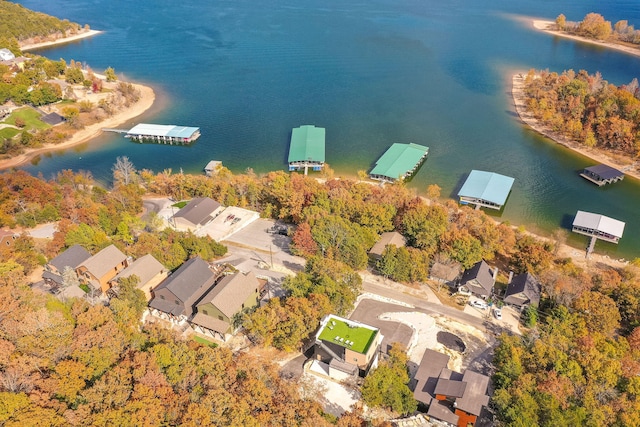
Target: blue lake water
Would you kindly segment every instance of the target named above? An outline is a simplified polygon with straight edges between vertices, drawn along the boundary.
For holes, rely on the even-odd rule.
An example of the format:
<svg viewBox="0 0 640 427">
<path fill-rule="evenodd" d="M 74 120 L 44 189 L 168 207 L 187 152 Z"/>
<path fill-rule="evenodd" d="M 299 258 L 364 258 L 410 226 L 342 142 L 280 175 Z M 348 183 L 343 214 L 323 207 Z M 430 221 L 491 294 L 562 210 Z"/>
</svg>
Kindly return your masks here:
<svg viewBox="0 0 640 427">
<path fill-rule="evenodd" d="M 103 135 L 80 147 L 43 156 L 23 169 L 49 177 L 61 169 L 90 170 L 97 179 L 108 183 L 116 156 L 127 155 L 138 168 L 199 173 L 210 159 L 220 160 L 237 173 L 251 167 L 258 173 L 285 168 L 291 129 L 304 123 L 326 127 L 327 143 L 326 160 L 339 175 L 355 176 L 358 170 L 367 170 L 393 142 L 416 142 L 430 147 L 430 156 L 409 185 L 421 189 L 432 183 L 442 186 L 444 196 L 453 196 L 471 169 L 487 170 L 515 177 L 515 184 L 501 218 L 542 233 L 570 224 L 577 209 L 600 213 L 628 223 L 619 246 L 599 242 L 595 249 L 619 257 L 640 257 L 640 184 L 630 179 L 601 189 L 577 176 L 577 171 L 594 163 L 544 139 L 522 125 L 514 114 L 510 92 L 512 74 L 530 69 L 600 71 L 605 79 L 619 86 L 640 76 L 640 58 L 536 31 L 523 16 L 552 20 L 562 12 L 571 20 L 580 21 L 588 12 L 598 12 L 613 22 L 624 18 L 640 29 L 640 2 L 625 0 L 519 1 L 474 2 L 423 0 L 376 0 L 367 2 L 324 0 L 262 2 L 257 0 L 200 2 L 96 0 L 19 0 L 26 7 L 68 19 L 105 32 L 95 37 L 37 52 L 50 58 L 83 61 L 99 72 L 111 65 L 121 77 L 153 85 L 159 97 L 158 106 L 127 125 L 145 122 L 201 127 L 202 136 L 191 148 L 133 143 L 118 135 Z M 571 236 L 571 243 L 586 247 L 586 238 Z"/>
</svg>

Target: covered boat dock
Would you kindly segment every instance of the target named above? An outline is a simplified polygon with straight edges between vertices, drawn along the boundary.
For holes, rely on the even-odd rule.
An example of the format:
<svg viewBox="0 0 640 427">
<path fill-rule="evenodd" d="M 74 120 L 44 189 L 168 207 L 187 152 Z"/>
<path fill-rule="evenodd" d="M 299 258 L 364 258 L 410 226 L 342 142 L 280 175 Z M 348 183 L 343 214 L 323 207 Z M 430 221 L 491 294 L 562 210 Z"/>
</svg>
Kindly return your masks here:
<svg viewBox="0 0 640 427">
<path fill-rule="evenodd" d="M 592 237 L 587 252 L 587 258 L 593 250 L 596 240 L 599 239 L 612 243 L 617 243 L 622 236 L 625 228 L 625 223 L 621 221 L 603 215 L 582 211 L 578 211 L 573 222 L 572 229 L 573 232 Z"/>
<path fill-rule="evenodd" d="M 418 144 L 410 143 L 394 143 L 377 161 L 370 173 L 370 179 L 386 182 L 394 182 L 399 179 L 403 180 L 414 174 L 415 172 L 425 160 L 428 154 L 429 148 Z"/>
<path fill-rule="evenodd" d="M 141 142 L 148 141 L 166 144 L 181 144 L 179 145 L 189 144 L 199 138 L 200 134 L 200 129 L 196 127 L 190 127 L 171 125 L 167 125 L 147 124 L 143 123 L 135 126 L 125 133 L 125 137 L 129 138 L 135 141 Z"/>
<path fill-rule="evenodd" d="M 624 173 L 614 168 L 604 164 L 599 164 L 601 165 L 597 165 L 585 168 L 581 174 L 579 175 L 599 186 L 616 182 L 624 179 Z"/>
<path fill-rule="evenodd" d="M 306 176 L 309 166 L 315 171 L 321 171 L 325 163 L 325 129 L 311 125 L 304 125 L 292 130 L 288 160 L 289 166 L 289 171 L 295 171 L 303 169 Z"/>
<path fill-rule="evenodd" d="M 476 170 L 472 170 L 462 187 L 458 193 L 461 204 L 475 204 L 477 209 L 484 207 L 500 210 L 505 203 L 511 190 L 512 186 L 514 182 L 514 178 L 495 173 Z"/>
</svg>

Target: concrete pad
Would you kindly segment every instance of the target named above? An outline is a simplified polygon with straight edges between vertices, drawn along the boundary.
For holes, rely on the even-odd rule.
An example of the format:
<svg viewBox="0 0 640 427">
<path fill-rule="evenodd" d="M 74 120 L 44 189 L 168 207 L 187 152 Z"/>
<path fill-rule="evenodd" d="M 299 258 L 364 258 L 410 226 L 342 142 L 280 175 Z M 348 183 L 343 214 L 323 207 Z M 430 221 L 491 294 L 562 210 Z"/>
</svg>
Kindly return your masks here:
<svg viewBox="0 0 640 427">
<path fill-rule="evenodd" d="M 240 230 L 244 228 L 259 218 L 259 213 L 254 211 L 232 206 L 226 208 L 212 221 L 195 231 L 196 236 L 203 236 L 207 235 L 219 242 L 228 238 Z"/>
</svg>

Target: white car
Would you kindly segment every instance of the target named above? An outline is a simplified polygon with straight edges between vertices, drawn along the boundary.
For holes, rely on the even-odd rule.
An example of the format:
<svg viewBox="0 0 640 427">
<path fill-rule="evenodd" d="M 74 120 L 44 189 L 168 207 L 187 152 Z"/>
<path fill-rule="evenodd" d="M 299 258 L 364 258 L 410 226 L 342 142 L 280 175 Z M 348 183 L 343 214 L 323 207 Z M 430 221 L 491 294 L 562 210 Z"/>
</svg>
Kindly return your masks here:
<svg viewBox="0 0 640 427">
<path fill-rule="evenodd" d="M 502 313 L 500 308 L 495 308 L 493 311 L 494 315 L 497 320 L 501 320 L 502 318 Z"/>
<path fill-rule="evenodd" d="M 487 309 L 488 306 L 487 305 L 484 301 L 480 300 L 474 300 L 469 303 L 472 307 L 473 307 L 483 310 Z"/>
</svg>

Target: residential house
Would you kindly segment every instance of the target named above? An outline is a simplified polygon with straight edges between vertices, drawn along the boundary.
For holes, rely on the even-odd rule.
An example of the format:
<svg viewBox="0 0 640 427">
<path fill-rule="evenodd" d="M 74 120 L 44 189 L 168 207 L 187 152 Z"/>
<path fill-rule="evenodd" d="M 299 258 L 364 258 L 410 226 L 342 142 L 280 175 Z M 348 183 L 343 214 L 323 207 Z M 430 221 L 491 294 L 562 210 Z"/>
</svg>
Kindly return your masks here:
<svg viewBox="0 0 640 427">
<path fill-rule="evenodd" d="M 127 278 L 135 275 L 139 280 L 137 286 L 145 295 L 147 301 L 151 300 L 151 290 L 161 283 L 168 275 L 169 271 L 156 259 L 150 253 L 137 259 L 124 269 L 117 274 L 110 282 L 111 287 L 110 292 L 111 296 L 117 295 L 118 281 L 122 278 Z"/>
<path fill-rule="evenodd" d="M 194 198 L 186 205 L 172 216 L 172 222 L 176 229 L 183 231 L 194 231 L 212 221 L 223 209 L 222 205 L 208 197 L 202 198 Z"/>
<path fill-rule="evenodd" d="M 430 270 L 429 275 L 430 279 L 435 280 L 443 284 L 446 284 L 453 287 L 456 283 L 460 275 L 461 267 L 459 263 L 448 263 L 434 262 Z"/>
<path fill-rule="evenodd" d="M 76 271 L 81 281 L 83 281 L 100 290 L 105 294 L 110 287 L 110 280 L 114 278 L 117 274 L 128 266 L 127 256 L 120 251 L 116 246 L 110 245 L 81 263 L 76 269 Z"/>
<path fill-rule="evenodd" d="M 4 229 L 0 229 L 0 247 L 10 247 L 19 236 L 20 235 L 16 233 L 9 230 Z"/>
<path fill-rule="evenodd" d="M 190 322 L 195 331 L 212 336 L 220 336 L 224 341 L 225 335 L 232 332 L 234 316 L 244 310 L 258 305 L 261 285 L 253 272 L 245 273 L 238 272 L 223 276 L 210 291 L 205 294 L 196 304 L 196 311 Z"/>
<path fill-rule="evenodd" d="M 466 286 L 472 294 L 482 297 L 487 297 L 492 295 L 493 289 L 498 271 L 497 267 L 492 269 L 484 260 L 482 260 L 469 269 L 464 272 L 460 282 L 460 286 Z"/>
<path fill-rule="evenodd" d="M 377 366 L 383 336 L 377 328 L 353 321 L 334 315 L 329 315 L 324 317 L 315 338 L 314 354 L 318 361 L 328 364 L 329 375 L 335 378 L 341 379 L 358 374 L 364 378 L 371 368 Z"/>
<path fill-rule="evenodd" d="M 181 265 L 174 273 L 170 275 L 151 291 L 152 298 L 149 304 L 151 314 L 170 321 L 176 324 L 181 324 L 189 320 L 194 312 L 194 305 L 204 295 L 213 288 L 217 278 L 217 274 L 209 268 L 208 263 L 199 257 L 194 257 Z"/>
<path fill-rule="evenodd" d="M 406 241 L 403 235 L 397 232 L 393 231 L 394 232 L 386 232 L 382 234 L 380 238 L 369 251 L 369 256 L 372 260 L 376 261 L 382 258 L 383 253 L 388 245 L 392 245 L 398 248 L 406 246 Z"/>
<path fill-rule="evenodd" d="M 427 349 L 424 354 L 415 377 L 417 381 L 414 392 L 414 398 L 420 402 L 428 406 L 428 416 L 454 426 L 463 427 L 474 426 L 484 407 L 488 406 L 489 398 L 487 391 L 490 380 L 488 376 L 468 370 L 463 373 L 458 373 L 447 368 L 449 356 L 432 350 Z"/>
<path fill-rule="evenodd" d="M 81 245 L 77 244 L 72 246 L 51 260 L 45 265 L 42 277 L 46 284 L 50 286 L 52 290 L 55 290 L 63 285 L 63 271 L 68 267 L 75 271 L 79 265 L 91 258 L 91 254 Z"/>
<path fill-rule="evenodd" d="M 541 285 L 534 275 L 527 272 L 514 276 L 510 283 L 508 284 L 503 301 L 507 304 L 514 305 L 521 308 L 527 305 L 533 305 L 537 306 L 539 304 L 541 292 Z"/>
</svg>

